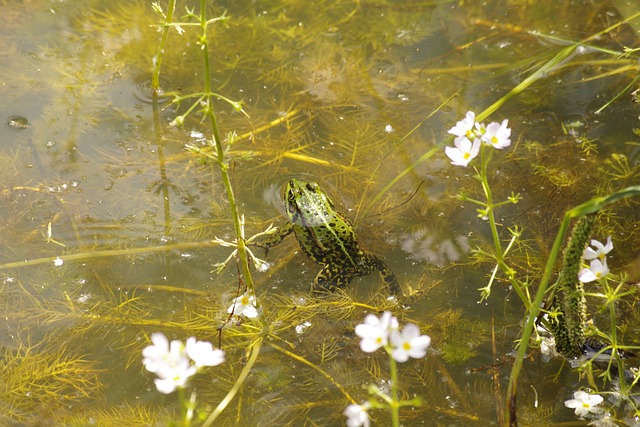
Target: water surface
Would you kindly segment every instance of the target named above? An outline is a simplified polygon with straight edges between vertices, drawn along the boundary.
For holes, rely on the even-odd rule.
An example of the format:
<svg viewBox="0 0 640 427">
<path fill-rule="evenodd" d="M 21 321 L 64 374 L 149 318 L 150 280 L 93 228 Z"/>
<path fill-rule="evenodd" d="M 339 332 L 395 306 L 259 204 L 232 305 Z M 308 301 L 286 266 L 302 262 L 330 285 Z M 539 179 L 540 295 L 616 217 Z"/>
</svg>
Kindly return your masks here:
<svg viewBox="0 0 640 427">
<path fill-rule="evenodd" d="M 638 53 L 624 51 L 639 47 L 640 19 L 633 1 L 515 2 L 263 1 L 211 2 L 208 16 L 229 15 L 226 25 L 214 25 L 209 37 L 211 75 L 215 92 L 242 103 L 246 116 L 222 101 L 215 105 L 221 133 L 238 135 L 227 154 L 234 191 L 245 219 L 246 236 L 284 223 L 281 192 L 290 177 L 317 181 L 355 225 L 361 244 L 387 261 L 407 294 L 416 293 L 404 308 L 390 303 L 377 274 L 355 279 L 341 298 L 315 301 L 307 292 L 320 267 L 305 257 L 292 237 L 268 252 L 269 271 L 253 273 L 264 319 L 219 329 L 227 320 L 227 307 L 239 291 L 238 269 L 233 261 L 218 274 L 213 265 L 227 259 L 231 249 L 212 243 L 215 237 L 234 240 L 233 222 L 217 165 L 186 151 L 185 145 L 205 146 L 212 130 L 193 113 L 180 128 L 169 125 L 189 104 L 172 105 L 169 97 L 154 100 L 149 91 L 152 63 L 160 38 L 150 1 L 29 1 L 0 3 L 0 142 L 0 255 L 1 347 L 6 368 L 0 376 L 0 420 L 8 425 L 167 425 L 178 418 L 177 394 L 163 396 L 155 390 L 152 374 L 143 370 L 141 352 L 155 330 L 182 341 L 191 336 L 221 344 L 228 354 L 226 363 L 196 376 L 191 384 L 205 415 L 227 394 L 246 362 L 245 350 L 266 326 L 270 331 L 252 372 L 218 425 L 344 425 L 343 409 L 350 403 L 341 388 L 359 403 L 368 398 L 365 384 L 389 387 L 388 362 L 382 353 L 362 354 L 352 330 L 369 313 L 391 308 L 403 323 L 414 322 L 433 339 L 427 358 L 400 365 L 401 393 L 423 396 L 423 406 L 401 410 L 403 425 L 499 425 L 505 389 L 526 308 L 504 278 L 499 275 L 489 298 L 478 303 L 495 264 L 488 257 L 473 258 L 472 249 L 492 250 L 491 232 L 473 204 L 454 197 L 461 191 L 483 198 L 473 167 L 453 167 L 444 153 L 448 130 L 469 111 L 481 112 L 537 72 L 536 81 L 501 105 L 485 122 L 510 119 L 512 146 L 492 155 L 490 180 L 496 201 L 520 192 L 521 202 L 501 207 L 497 217 L 502 240 L 509 241 L 509 228 L 519 226 L 523 232 L 510 261 L 534 291 L 564 211 L 591 198 L 637 183 L 640 164 L 638 130 Z M 546 363 L 533 347 L 520 382 L 519 414 L 522 425 L 583 424 L 562 403 L 589 382 L 560 358 Z M 630 290 L 638 279 L 638 202 L 621 203 L 602 213 L 592 236 L 602 241 L 612 235 L 616 254 L 608 261 L 612 272 L 629 274 Z M 170 32 L 162 67 L 162 90 L 185 95 L 202 90 L 203 72 L 196 28 L 185 26 L 186 33 Z M 627 345 L 639 345 L 637 298 L 631 296 L 619 306 L 620 339 Z M 619 425 L 634 425 L 628 405 L 614 414 Z M 594 321 L 606 331 L 609 319 L 590 301 Z M 390 425 L 385 411 L 372 411 L 373 425 Z M 580 43 L 563 61 L 553 62 L 561 50 Z M 178 17 L 200 2 L 178 2 Z M 596 380 L 604 392 L 612 387 Z"/>
</svg>

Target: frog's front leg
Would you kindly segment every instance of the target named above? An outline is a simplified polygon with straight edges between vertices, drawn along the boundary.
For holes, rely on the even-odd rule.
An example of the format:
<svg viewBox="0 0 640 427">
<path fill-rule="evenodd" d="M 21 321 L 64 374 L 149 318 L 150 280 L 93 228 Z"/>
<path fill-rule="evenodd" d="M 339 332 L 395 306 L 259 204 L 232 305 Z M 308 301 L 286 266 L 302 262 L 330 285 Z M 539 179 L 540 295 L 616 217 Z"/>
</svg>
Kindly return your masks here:
<svg viewBox="0 0 640 427">
<path fill-rule="evenodd" d="M 344 287 L 354 278 L 354 273 L 348 270 L 343 271 L 341 270 L 337 271 L 335 267 L 328 264 L 323 266 L 323 267 L 317 275 L 312 284 L 311 289 L 311 293 L 322 292 L 333 292 L 338 288 Z"/>
<path fill-rule="evenodd" d="M 263 248 L 265 251 L 265 257 L 267 256 L 269 248 L 273 247 L 282 242 L 283 239 L 294 231 L 293 225 L 291 223 L 287 223 L 284 227 L 278 227 L 276 231 L 263 243 L 256 243 L 252 245 L 254 245 Z"/>
</svg>

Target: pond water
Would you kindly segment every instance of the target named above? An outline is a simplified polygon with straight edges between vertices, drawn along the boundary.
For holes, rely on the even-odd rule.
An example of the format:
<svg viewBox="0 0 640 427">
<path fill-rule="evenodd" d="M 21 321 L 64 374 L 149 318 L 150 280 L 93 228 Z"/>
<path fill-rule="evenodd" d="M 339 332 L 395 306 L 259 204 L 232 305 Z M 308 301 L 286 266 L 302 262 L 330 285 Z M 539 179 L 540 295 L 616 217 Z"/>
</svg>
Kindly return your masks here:
<svg viewBox="0 0 640 427">
<path fill-rule="evenodd" d="M 422 405 L 401 407 L 401 425 L 502 425 L 507 388 L 527 313 L 525 302 L 533 301 L 565 211 L 589 200 L 640 183 L 640 50 L 640 16 L 635 0 L 587 1 L 308 1 L 293 0 L 208 2 L 207 17 L 228 16 L 224 22 L 211 23 L 208 35 L 209 70 L 225 165 L 247 237 L 286 223 L 282 192 L 291 178 L 317 182 L 353 224 L 362 248 L 379 256 L 394 272 L 406 297 L 391 300 L 378 274 L 356 277 L 345 289 L 325 297 L 308 293 L 320 266 L 305 256 L 293 236 L 269 250 L 248 246 L 270 268 L 250 271 L 260 312 L 257 318 L 230 317 L 227 310 L 249 280 L 227 244 L 237 238 L 227 188 L 210 146 L 212 127 L 190 95 L 204 91 L 204 73 L 197 21 L 184 8 L 200 13 L 200 1 L 178 2 L 174 20 L 183 24 L 169 30 L 160 71 L 162 94 L 154 97 L 150 88 L 161 35 L 151 1 L 22 0 L 0 2 L 0 216 L 0 298 L 3 322 L 0 331 L 0 423 L 4 425 L 181 425 L 181 400 L 194 396 L 198 408 L 191 425 L 201 425 L 233 389 L 236 393 L 212 425 L 265 426 L 344 426 L 346 405 L 374 399 L 366 386 L 372 383 L 385 393 L 391 389 L 390 360 L 384 352 L 362 353 L 354 329 L 368 313 L 392 312 L 402 325 L 413 323 L 432 339 L 426 356 L 398 364 L 400 398 L 422 397 Z M 520 425 L 640 425 L 638 388 L 625 397 L 616 375 L 604 381 L 599 368 L 588 369 L 561 357 L 547 359 L 532 340 L 518 383 L 517 415 Z M 615 246 L 608 259 L 610 279 L 585 285 L 589 321 L 610 336 L 613 318 L 618 344 L 639 350 L 640 213 L 637 196 L 614 203 L 599 211 L 591 237 L 604 243 L 610 235 Z M 482 154 L 495 203 L 519 193 L 519 202 L 496 206 L 494 225 L 508 265 L 524 288 L 516 289 L 504 272 L 497 271 L 487 298 L 481 296 L 496 266 L 492 223 L 474 202 L 487 200 L 479 179 L 480 156 L 466 167 L 452 165 L 443 147 L 453 145 L 452 127 L 469 111 L 490 113 L 483 123 L 509 121 L 511 145 Z M 194 375 L 181 393 L 160 394 L 141 359 L 154 331 L 184 342 L 191 335 L 225 350 L 225 362 Z M 604 396 L 603 411 L 581 419 L 563 404 L 579 389 Z M 624 293 L 612 310 L 603 306 L 606 283 Z M 370 409 L 372 425 L 393 425 L 388 409 Z M 562 262 L 557 261 L 551 280 L 555 281 Z M 632 355 L 624 366 L 638 367 Z"/>
</svg>

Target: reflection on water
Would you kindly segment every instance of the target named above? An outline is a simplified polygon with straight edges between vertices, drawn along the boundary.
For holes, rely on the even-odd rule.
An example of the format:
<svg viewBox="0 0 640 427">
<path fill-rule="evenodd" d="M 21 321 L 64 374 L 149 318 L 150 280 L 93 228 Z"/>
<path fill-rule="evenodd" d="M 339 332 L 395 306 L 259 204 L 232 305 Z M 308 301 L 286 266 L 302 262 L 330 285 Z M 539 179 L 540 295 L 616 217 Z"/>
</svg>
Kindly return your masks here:
<svg viewBox="0 0 640 427">
<path fill-rule="evenodd" d="M 460 235 L 452 239 L 447 237 L 439 241 L 433 230 L 423 228 L 406 235 L 401 236 L 401 240 L 400 247 L 415 259 L 422 260 L 439 267 L 443 267 L 451 262 L 459 261 L 463 256 L 469 252 L 469 239 L 464 235 Z"/>
<path fill-rule="evenodd" d="M 166 425 L 180 417 L 176 394 L 161 397 L 140 361 L 153 331 L 184 341 L 191 336 L 223 345 L 227 363 L 199 374 L 191 383 L 203 413 L 210 414 L 242 374 L 250 345 L 265 336 L 259 355 L 219 425 L 344 425 L 343 408 L 368 399 L 367 384 L 389 389 L 388 359 L 360 352 L 353 330 L 366 313 L 392 310 L 402 323 L 415 323 L 433 339 L 427 358 L 401 365 L 401 395 L 424 397 L 420 408 L 401 410 L 402 425 L 482 425 L 499 423 L 513 354 L 526 309 L 504 275 L 496 275 L 489 299 L 477 304 L 495 265 L 489 224 L 475 210 L 486 195 L 475 176 L 474 163 L 466 168 L 452 166 L 444 154 L 448 130 L 468 111 L 482 111 L 520 86 L 486 121 L 510 120 L 512 146 L 491 156 L 489 174 L 494 200 L 501 201 L 518 192 L 522 200 L 496 208 L 496 225 L 504 245 L 510 244 L 508 262 L 533 297 L 564 212 L 582 202 L 640 182 L 637 98 L 640 18 L 632 1 L 444 2 L 263 1 L 210 3 L 210 17 L 229 11 L 226 25 L 211 25 L 210 62 L 214 90 L 221 96 L 242 102 L 246 117 L 221 101 L 214 105 L 247 238 L 273 225 L 283 226 L 281 191 L 291 177 L 319 182 L 355 226 L 362 245 L 386 260 L 408 296 L 403 307 L 389 300 L 376 274 L 357 279 L 345 292 L 324 299 L 306 295 L 318 267 L 291 242 L 265 252 L 259 244 L 248 246 L 272 268 L 254 272 L 261 319 L 227 323 L 229 305 L 241 292 L 234 258 L 219 275 L 213 265 L 227 260 L 233 249 L 212 242 L 237 239 L 217 164 L 184 149 L 187 145 L 206 151 L 211 127 L 196 114 L 204 106 L 198 103 L 181 128 L 168 126 L 177 116 L 188 112 L 190 98 L 172 104 L 172 97 L 202 92 L 203 69 L 195 27 L 169 33 L 162 69 L 163 98 L 154 100 L 147 84 L 160 36 L 150 2 L 65 1 L 33 0 L 0 4 L 0 124 L 0 300 L 2 304 L 0 425 Z M 523 426 L 579 421 L 563 404 L 580 387 L 612 391 L 597 375 L 584 379 L 557 357 L 545 363 L 534 345 L 521 376 L 518 412 Z M 638 278 L 636 254 L 640 236 L 637 200 L 626 200 L 599 214 L 593 235 L 612 236 L 617 250 L 609 265 L 614 274 Z M 617 305 L 619 343 L 638 346 L 637 292 Z M 594 325 L 609 333 L 609 314 L 598 310 L 602 298 L 588 298 Z M 617 425 L 635 425 L 627 402 L 611 413 Z M 374 425 L 390 425 L 386 411 L 371 411 Z M 198 8 L 199 1 L 178 2 L 177 17 L 184 15 L 185 6 Z M 629 282 L 620 285 L 623 292 L 636 288 Z"/>
</svg>

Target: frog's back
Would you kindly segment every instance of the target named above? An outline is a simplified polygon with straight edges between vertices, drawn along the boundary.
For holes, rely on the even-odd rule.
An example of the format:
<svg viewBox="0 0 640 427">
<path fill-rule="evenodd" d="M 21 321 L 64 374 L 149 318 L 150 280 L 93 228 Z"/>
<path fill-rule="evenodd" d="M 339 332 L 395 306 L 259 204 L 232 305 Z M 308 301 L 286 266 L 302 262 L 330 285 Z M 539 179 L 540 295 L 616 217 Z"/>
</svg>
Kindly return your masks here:
<svg viewBox="0 0 640 427">
<path fill-rule="evenodd" d="M 297 239 L 302 249 L 311 259 L 320 264 L 337 263 L 342 264 L 346 262 L 350 263 L 354 262 L 359 250 L 354 230 L 350 223 L 347 219 L 337 212 L 332 212 L 330 217 L 326 217 L 321 221 L 312 226 L 301 224 L 298 225 L 294 224 L 294 231 Z"/>
</svg>

